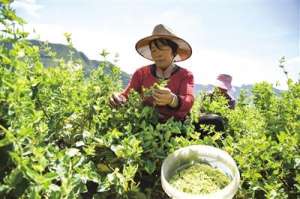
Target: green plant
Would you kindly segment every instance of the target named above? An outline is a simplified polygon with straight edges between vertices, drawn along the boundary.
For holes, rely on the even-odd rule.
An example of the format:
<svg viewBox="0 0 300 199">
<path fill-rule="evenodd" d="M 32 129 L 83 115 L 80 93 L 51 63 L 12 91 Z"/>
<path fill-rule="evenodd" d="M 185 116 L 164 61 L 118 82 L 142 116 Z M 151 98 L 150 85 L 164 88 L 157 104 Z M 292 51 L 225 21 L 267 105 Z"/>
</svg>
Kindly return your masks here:
<svg viewBox="0 0 300 199">
<path fill-rule="evenodd" d="M 120 76 L 120 69 L 105 61 L 86 78 L 80 63 L 72 59 L 68 62 L 58 59 L 55 67 L 45 68 L 40 60 L 40 50 L 47 52 L 50 57 L 57 58 L 46 45 L 41 48 L 30 44 L 26 39 L 27 33 L 22 31 L 23 20 L 17 16 L 10 6 L 10 1 L 2 1 L 0 5 L 0 22 L 2 27 L 0 35 L 0 193 L 1 198 L 82 198 L 86 197 L 105 198 L 167 198 L 160 185 L 160 168 L 163 160 L 168 154 L 181 147 L 193 144 L 208 144 L 227 150 L 236 161 L 240 169 L 242 182 L 236 198 L 299 198 L 300 186 L 299 168 L 300 164 L 299 136 L 300 128 L 300 83 L 289 80 L 289 89 L 276 96 L 272 91 L 270 85 L 263 83 L 257 84 L 253 90 L 253 98 L 243 97 L 235 110 L 230 110 L 218 102 L 205 105 L 208 110 L 220 112 L 228 121 L 225 131 L 206 136 L 203 140 L 199 138 L 199 132 L 195 132 L 192 123 L 197 118 L 196 103 L 190 119 L 184 122 L 169 120 L 165 123 L 158 123 L 156 110 L 150 107 L 143 107 L 140 95 L 134 91 L 130 94 L 128 102 L 118 109 L 112 109 L 109 105 L 109 95 L 121 89 Z M 110 70 L 110 76 L 103 71 L 107 66 Z M 102 54 L 104 61 L 108 53 L 103 50 Z M 71 35 L 67 34 L 67 39 L 71 46 Z"/>
</svg>

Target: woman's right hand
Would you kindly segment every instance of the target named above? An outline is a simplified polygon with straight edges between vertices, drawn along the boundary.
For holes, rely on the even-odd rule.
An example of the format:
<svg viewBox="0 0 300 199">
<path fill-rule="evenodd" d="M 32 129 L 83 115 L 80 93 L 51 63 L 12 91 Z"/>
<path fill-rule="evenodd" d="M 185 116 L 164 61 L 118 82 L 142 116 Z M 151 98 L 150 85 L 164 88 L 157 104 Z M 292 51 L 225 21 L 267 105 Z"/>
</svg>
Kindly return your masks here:
<svg viewBox="0 0 300 199">
<path fill-rule="evenodd" d="M 126 97 L 121 94 L 115 93 L 110 97 L 109 102 L 110 102 L 110 106 L 115 108 L 123 104 L 127 101 Z"/>
</svg>

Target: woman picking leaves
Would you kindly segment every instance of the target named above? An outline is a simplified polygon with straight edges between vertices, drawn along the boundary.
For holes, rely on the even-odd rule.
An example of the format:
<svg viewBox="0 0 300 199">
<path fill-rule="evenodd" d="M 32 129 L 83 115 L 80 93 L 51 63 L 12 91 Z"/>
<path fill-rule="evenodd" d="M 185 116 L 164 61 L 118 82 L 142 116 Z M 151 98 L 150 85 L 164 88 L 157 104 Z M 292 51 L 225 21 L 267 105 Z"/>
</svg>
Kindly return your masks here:
<svg viewBox="0 0 300 199">
<path fill-rule="evenodd" d="M 225 103 L 224 105 L 230 109 L 234 109 L 235 107 L 235 100 L 234 96 L 230 94 L 232 87 L 231 83 L 232 81 L 232 76 L 228 74 L 219 74 L 214 85 L 214 87 L 212 91 L 204 95 L 202 99 L 201 100 L 202 102 L 207 101 L 208 104 L 210 104 L 214 101 L 216 101 L 221 97 L 225 98 Z M 224 131 L 225 129 L 225 124 L 226 118 L 223 117 L 220 113 L 216 112 L 212 112 L 205 107 L 206 106 L 201 106 L 199 112 L 199 121 L 193 125 L 195 125 L 196 132 L 197 130 L 203 134 L 201 134 L 202 138 L 209 133 L 209 131 L 204 129 L 205 128 L 201 128 L 201 125 L 213 125 L 215 130 L 218 131 Z"/>
<path fill-rule="evenodd" d="M 154 29 L 152 35 L 139 40 L 136 44 L 136 50 L 141 56 L 154 62 L 153 64 L 141 67 L 135 71 L 128 85 L 124 91 L 120 93 L 113 94 L 110 100 L 112 106 L 116 107 L 126 102 L 128 97 L 129 92 L 133 89 L 141 94 L 144 98 L 144 105 L 153 106 L 159 111 L 159 119 L 163 122 L 173 117 L 177 120 L 184 121 L 194 102 L 193 87 L 194 87 L 193 74 L 187 70 L 174 63 L 176 62 L 183 61 L 189 58 L 192 53 L 192 48 L 186 41 L 179 37 L 178 37 L 162 24 L 158 24 Z M 152 91 L 148 97 L 145 92 L 144 94 L 145 89 L 151 89 Z"/>
</svg>

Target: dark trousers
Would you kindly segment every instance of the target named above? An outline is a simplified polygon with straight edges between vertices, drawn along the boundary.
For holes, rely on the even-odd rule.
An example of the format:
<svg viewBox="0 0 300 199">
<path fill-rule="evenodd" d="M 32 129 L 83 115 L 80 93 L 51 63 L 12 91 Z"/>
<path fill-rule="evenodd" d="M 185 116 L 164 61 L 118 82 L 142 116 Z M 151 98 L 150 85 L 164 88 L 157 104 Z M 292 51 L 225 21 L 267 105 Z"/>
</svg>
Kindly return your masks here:
<svg viewBox="0 0 300 199">
<path fill-rule="evenodd" d="M 205 114 L 201 115 L 198 122 L 196 123 L 194 123 L 195 129 L 197 131 L 201 133 L 201 137 L 199 138 L 202 138 L 209 134 L 210 133 L 209 131 L 204 129 L 199 126 L 202 125 L 213 125 L 216 132 L 217 131 L 224 131 L 224 120 L 220 115 L 212 114 Z"/>
</svg>

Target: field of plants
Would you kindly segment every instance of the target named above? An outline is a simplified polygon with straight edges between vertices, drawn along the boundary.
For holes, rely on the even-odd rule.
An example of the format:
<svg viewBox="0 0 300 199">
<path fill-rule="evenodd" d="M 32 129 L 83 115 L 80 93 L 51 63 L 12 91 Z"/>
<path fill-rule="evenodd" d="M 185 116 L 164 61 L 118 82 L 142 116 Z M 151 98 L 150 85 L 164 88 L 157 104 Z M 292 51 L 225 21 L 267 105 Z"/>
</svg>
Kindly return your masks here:
<svg viewBox="0 0 300 199">
<path fill-rule="evenodd" d="M 171 119 L 165 123 L 158 123 L 156 109 L 142 106 L 140 95 L 132 91 L 128 103 L 117 109 L 112 109 L 109 105 L 109 98 L 113 92 L 119 91 L 122 87 L 120 80 L 120 69 L 104 62 L 86 78 L 80 63 L 76 60 L 57 60 L 58 65 L 51 67 L 44 67 L 40 59 L 40 51 L 47 52 L 54 59 L 58 59 L 47 45 L 40 47 L 31 45 L 27 40 L 28 33 L 22 31 L 23 19 L 19 18 L 11 8 L 8 0 L 0 2 L 0 146 L 0 199 L 27 198 L 71 199 L 78 198 L 117 199 L 152 199 L 167 198 L 160 185 L 160 169 L 162 162 L 167 155 L 180 147 L 196 144 L 206 144 L 220 148 L 228 152 L 236 162 L 241 174 L 241 183 L 235 199 L 254 198 L 283 198 L 295 199 L 300 197 L 300 80 L 294 82 L 287 77 L 288 89 L 278 94 L 274 93 L 270 84 L 262 82 L 254 86 L 251 94 L 243 93 L 239 96 L 236 109 L 231 110 L 224 106 L 225 102 L 222 98 L 212 103 L 202 102 L 198 96 L 189 119 L 182 123 Z M 209 134 L 203 135 L 194 130 L 193 122 L 197 121 L 199 106 L 204 106 L 207 110 L 220 113 L 226 118 L 226 127 L 224 132 L 217 132 L 211 128 Z M 104 68 L 110 66 L 111 74 L 104 73 Z M 70 46 L 72 47 L 70 35 L 66 35 Z M 104 51 L 101 58 L 105 60 L 107 55 Z M 274 70 L 278 70 L 278 66 L 274 66 Z M 284 68 L 284 62 L 279 66 Z"/>
</svg>

